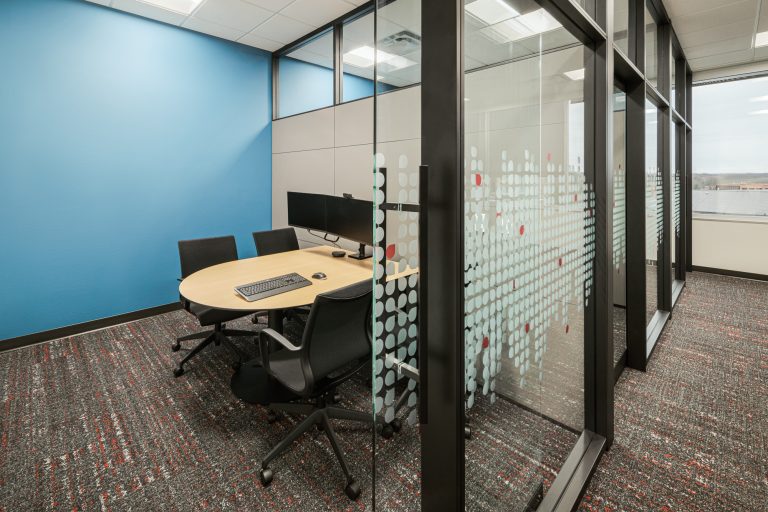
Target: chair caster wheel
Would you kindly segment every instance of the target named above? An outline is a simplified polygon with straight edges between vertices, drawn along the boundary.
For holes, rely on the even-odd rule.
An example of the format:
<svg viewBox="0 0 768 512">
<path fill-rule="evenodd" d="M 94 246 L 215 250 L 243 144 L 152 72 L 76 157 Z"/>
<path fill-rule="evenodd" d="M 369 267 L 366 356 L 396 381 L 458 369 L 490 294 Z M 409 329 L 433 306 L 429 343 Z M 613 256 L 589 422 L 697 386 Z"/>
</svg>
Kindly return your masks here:
<svg viewBox="0 0 768 512">
<path fill-rule="evenodd" d="M 400 432 L 400 431 L 402 427 L 402 422 L 399 418 L 395 418 L 390 424 L 392 427 L 395 433 Z"/>
<path fill-rule="evenodd" d="M 184 369 L 182 367 L 178 367 L 173 370 L 174 377 L 179 377 L 183 375 L 184 373 Z"/>
<path fill-rule="evenodd" d="M 260 472 L 260 479 L 263 486 L 266 487 L 270 485 L 273 479 L 273 473 L 271 469 L 267 468 L 263 468 Z"/>
<path fill-rule="evenodd" d="M 177 352 L 180 350 L 181 346 L 178 342 L 174 344 L 173 344 L 171 348 L 171 349 L 173 352 Z"/>
<path fill-rule="evenodd" d="M 392 425 L 390 424 L 384 424 L 381 431 L 381 436 L 385 439 L 391 439 L 393 436 L 395 431 Z"/>
<path fill-rule="evenodd" d="M 467 426 L 465 426 L 464 431 L 464 435 L 465 439 L 471 439 L 472 437 L 472 431 L 471 427 Z"/>
<path fill-rule="evenodd" d="M 355 480 L 351 480 L 345 488 L 345 493 L 349 499 L 354 501 L 359 498 L 361 492 L 359 484 Z"/>
</svg>

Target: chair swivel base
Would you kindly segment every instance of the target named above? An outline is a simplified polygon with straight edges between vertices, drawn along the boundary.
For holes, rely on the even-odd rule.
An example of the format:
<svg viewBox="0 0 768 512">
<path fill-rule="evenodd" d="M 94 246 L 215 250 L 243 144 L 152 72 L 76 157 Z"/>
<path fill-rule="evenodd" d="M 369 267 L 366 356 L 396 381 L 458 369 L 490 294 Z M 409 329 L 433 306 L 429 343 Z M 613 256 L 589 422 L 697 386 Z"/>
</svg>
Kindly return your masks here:
<svg viewBox="0 0 768 512">
<path fill-rule="evenodd" d="M 205 348 L 212 343 L 216 345 L 224 344 L 236 353 L 238 358 L 233 364 L 233 369 L 236 371 L 240 366 L 243 359 L 243 355 L 241 351 L 230 342 L 229 337 L 253 337 L 257 333 L 241 330 L 227 329 L 224 324 L 217 324 L 214 329 L 193 334 L 177 338 L 171 348 L 174 353 L 181 349 L 181 342 L 196 339 L 204 339 L 200 343 L 191 350 L 173 370 L 174 377 L 181 377 L 185 372 L 184 365 Z"/>
</svg>

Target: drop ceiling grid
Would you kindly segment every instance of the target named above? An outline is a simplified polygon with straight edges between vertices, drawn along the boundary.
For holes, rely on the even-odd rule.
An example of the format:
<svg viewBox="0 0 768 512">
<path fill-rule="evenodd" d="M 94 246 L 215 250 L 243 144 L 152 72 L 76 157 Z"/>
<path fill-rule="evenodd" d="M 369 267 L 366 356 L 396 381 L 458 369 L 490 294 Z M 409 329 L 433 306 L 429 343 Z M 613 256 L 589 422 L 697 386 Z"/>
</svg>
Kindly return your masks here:
<svg viewBox="0 0 768 512">
<path fill-rule="evenodd" d="M 169 11 L 139 0 L 86 0 L 99 4 L 191 30 L 238 42 L 272 52 L 363 4 L 367 0 L 204 0 L 188 15 Z"/>
</svg>

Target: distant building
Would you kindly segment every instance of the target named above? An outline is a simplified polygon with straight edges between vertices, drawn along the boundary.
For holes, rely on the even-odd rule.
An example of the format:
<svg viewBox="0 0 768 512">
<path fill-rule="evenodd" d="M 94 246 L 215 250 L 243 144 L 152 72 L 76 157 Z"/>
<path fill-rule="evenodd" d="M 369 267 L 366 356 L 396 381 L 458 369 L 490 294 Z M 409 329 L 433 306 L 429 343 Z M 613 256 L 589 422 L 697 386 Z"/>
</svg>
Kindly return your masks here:
<svg viewBox="0 0 768 512">
<path fill-rule="evenodd" d="M 768 183 L 739 183 L 737 184 L 720 184 L 705 188 L 705 189 L 716 190 L 768 190 Z"/>
</svg>

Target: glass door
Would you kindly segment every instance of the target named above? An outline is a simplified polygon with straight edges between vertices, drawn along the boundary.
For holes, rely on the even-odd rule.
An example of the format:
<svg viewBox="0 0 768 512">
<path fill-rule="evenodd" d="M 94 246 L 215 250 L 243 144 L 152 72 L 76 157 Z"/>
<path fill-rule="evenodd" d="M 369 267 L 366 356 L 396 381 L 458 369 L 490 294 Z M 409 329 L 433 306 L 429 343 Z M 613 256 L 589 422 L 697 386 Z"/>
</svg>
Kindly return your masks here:
<svg viewBox="0 0 768 512">
<path fill-rule="evenodd" d="M 511 0 L 504 2 L 467 2 L 465 6 L 464 169 L 465 414 L 469 430 L 465 445 L 465 502 L 475 510 L 525 510 L 542 499 L 584 428 L 584 381 L 585 305 L 589 300 L 591 261 L 594 255 L 594 199 L 585 174 L 585 48 L 535 1 Z"/>
<path fill-rule="evenodd" d="M 627 344 L 627 267 L 626 252 L 627 248 L 626 229 L 626 129 L 627 94 L 619 88 L 614 88 L 613 115 L 613 181 L 614 189 L 613 212 L 613 281 L 614 357 L 614 367 L 619 366 L 626 350 Z"/>
</svg>

